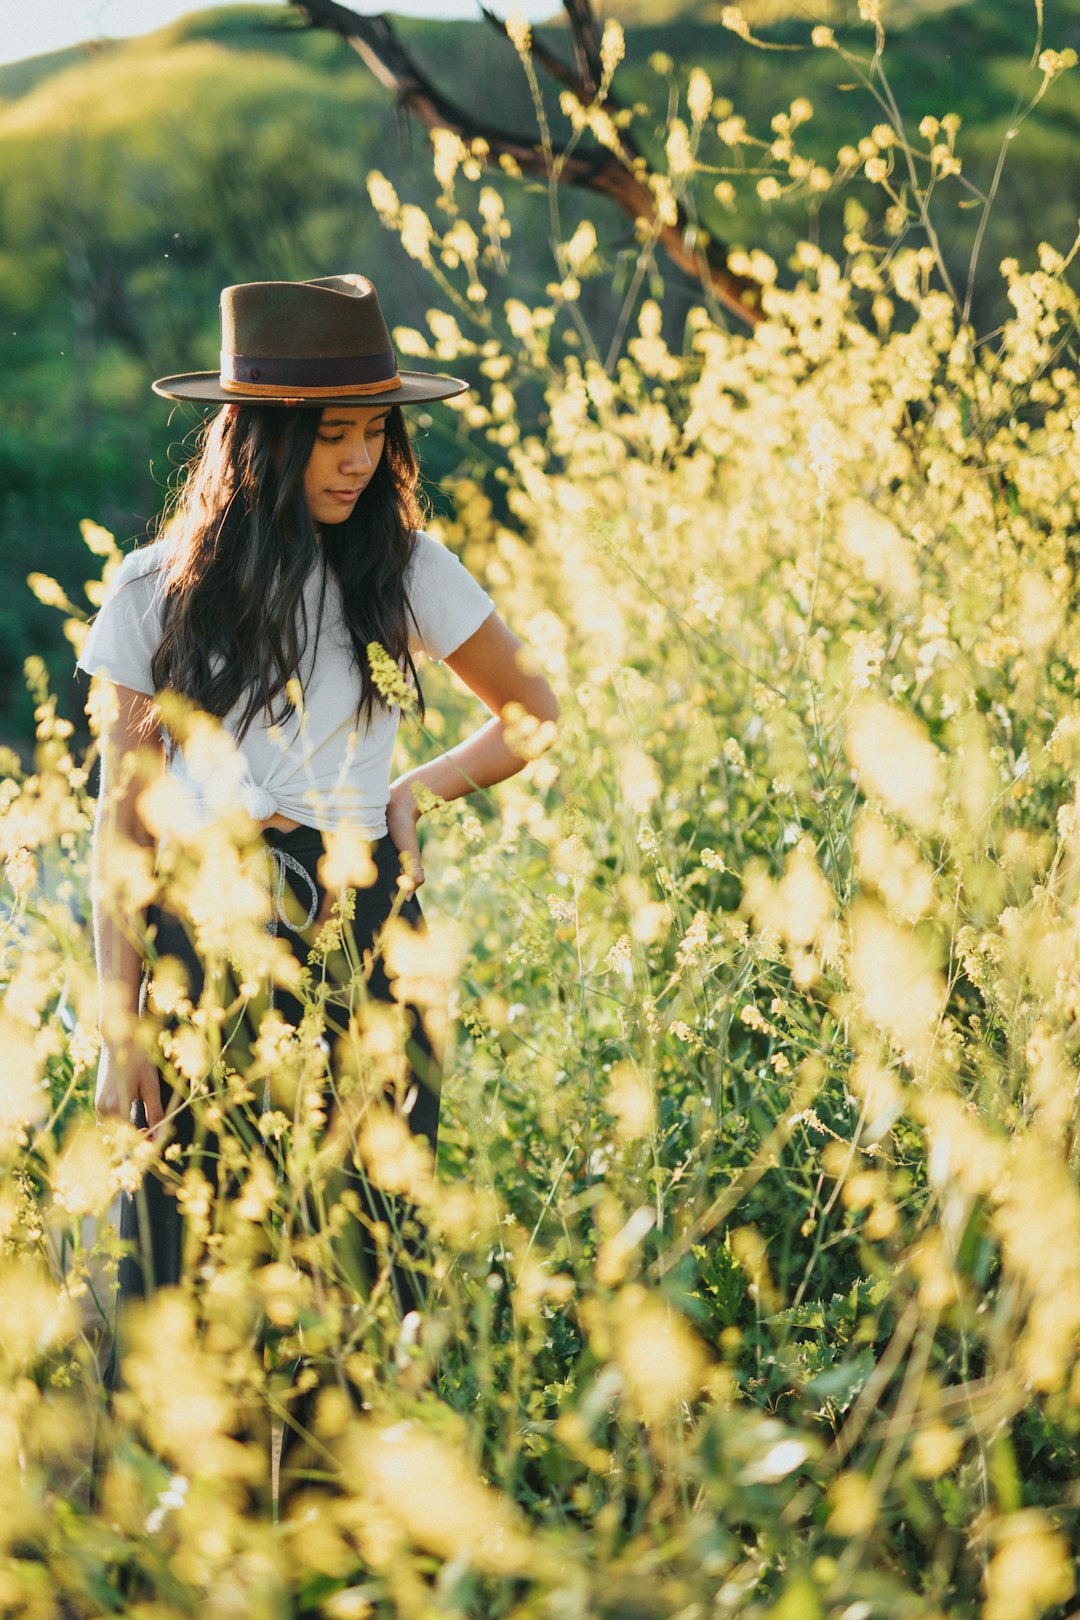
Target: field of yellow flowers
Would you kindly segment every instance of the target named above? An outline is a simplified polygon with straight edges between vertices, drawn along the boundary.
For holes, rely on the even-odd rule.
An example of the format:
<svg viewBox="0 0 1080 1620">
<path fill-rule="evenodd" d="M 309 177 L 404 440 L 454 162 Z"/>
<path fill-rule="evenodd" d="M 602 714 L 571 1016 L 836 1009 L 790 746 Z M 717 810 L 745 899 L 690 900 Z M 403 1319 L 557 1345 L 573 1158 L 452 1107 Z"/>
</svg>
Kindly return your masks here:
<svg viewBox="0 0 1080 1620">
<path fill-rule="evenodd" d="M 448 1051 L 438 1166 L 385 1120 L 372 1122 L 363 1157 L 375 1184 L 413 1200 L 432 1234 L 429 1310 L 399 1324 L 382 1289 L 358 1294 L 310 1232 L 302 1266 L 289 1216 L 298 1184 L 318 1184 L 325 1015 L 315 969 L 299 987 L 307 1012 L 296 1030 L 269 1014 L 245 1074 L 220 1062 L 221 1005 L 191 1003 L 162 963 L 142 1036 L 210 1126 L 267 1074 L 290 1103 L 262 1117 L 272 1150 L 226 1212 L 167 1147 L 162 1166 L 210 1258 L 182 1289 L 157 1294 L 133 1333 L 122 1400 L 107 1414 L 99 1391 L 117 1250 L 106 1213 L 161 1149 L 92 1121 L 99 1009 L 86 903 L 95 747 L 82 759 L 33 660 L 39 743 L 32 774 L 6 758 L 0 826 L 4 873 L 0 1230 L 0 1606 L 11 1615 L 435 1617 L 649 1620 L 1031 1620 L 1069 1610 L 1080 1521 L 1080 1136 L 1080 630 L 1076 620 L 1080 407 L 1069 246 L 1001 264 L 1012 315 L 998 332 L 975 334 L 940 276 L 932 229 L 866 241 L 853 218 L 845 266 L 804 242 L 789 275 L 747 253 L 766 317 L 750 333 L 730 328 L 703 299 L 676 332 L 646 297 L 615 362 L 607 364 L 576 309 L 582 280 L 605 273 L 591 226 L 556 244 L 557 277 L 539 304 L 499 292 L 482 240 L 504 243 L 502 204 L 465 147 L 437 143 L 446 219 L 433 222 L 372 176 L 372 200 L 442 290 L 426 326 L 394 333 L 401 353 L 474 364 L 486 386 L 453 405 L 477 454 L 439 531 L 489 587 L 558 690 L 560 738 L 507 784 L 429 811 L 425 943 L 388 927 L 386 948 Z M 134 847 L 114 880 L 134 916 L 169 884 L 208 959 L 230 959 L 249 987 L 280 971 L 229 825 L 161 869 Z M 250 1438 L 252 1412 L 282 1421 L 281 1369 L 301 1349 L 322 1366 L 311 1491 L 274 1522 L 271 1451 Z M 862 158 L 911 220 L 955 147 L 946 117 L 918 149 L 878 125 Z M 710 114 L 711 90 L 695 78 L 656 195 L 677 197 Z M 418 760 L 469 716 L 437 674 L 426 728 L 404 728 Z M 209 772 L 230 768 L 228 739 L 194 715 L 188 745 Z M 386 1023 L 354 1031 L 373 1076 L 394 1064 Z M 120 553 L 90 522 L 84 534 L 106 580 Z M 78 645 L 83 617 L 38 575 Z M 94 1434 L 107 1463 L 98 1499 L 88 1489 Z M 544 400 L 531 422 L 517 408 L 523 378 Z M 179 1007 L 187 1026 L 161 1046 L 160 1017 Z"/>
</svg>

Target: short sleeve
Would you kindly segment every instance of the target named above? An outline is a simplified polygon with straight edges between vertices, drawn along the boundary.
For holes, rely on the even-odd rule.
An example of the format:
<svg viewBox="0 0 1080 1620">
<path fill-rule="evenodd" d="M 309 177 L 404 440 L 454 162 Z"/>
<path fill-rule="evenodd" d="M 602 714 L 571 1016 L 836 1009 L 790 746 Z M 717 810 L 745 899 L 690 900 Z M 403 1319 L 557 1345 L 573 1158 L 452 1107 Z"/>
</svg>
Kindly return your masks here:
<svg viewBox="0 0 1080 1620">
<path fill-rule="evenodd" d="M 156 564 L 162 560 L 156 546 L 138 548 L 125 557 L 115 572 L 106 595 L 85 639 L 76 667 L 91 675 L 98 675 L 147 695 L 154 695 L 155 689 L 150 672 L 151 659 L 160 639 L 163 572 Z"/>
<path fill-rule="evenodd" d="M 447 548 L 423 531 L 417 531 L 407 579 L 409 600 L 416 622 L 416 628 L 410 622 L 410 651 L 423 651 L 432 660 L 443 660 L 473 634 L 496 607 L 495 602 L 457 557 Z"/>
</svg>

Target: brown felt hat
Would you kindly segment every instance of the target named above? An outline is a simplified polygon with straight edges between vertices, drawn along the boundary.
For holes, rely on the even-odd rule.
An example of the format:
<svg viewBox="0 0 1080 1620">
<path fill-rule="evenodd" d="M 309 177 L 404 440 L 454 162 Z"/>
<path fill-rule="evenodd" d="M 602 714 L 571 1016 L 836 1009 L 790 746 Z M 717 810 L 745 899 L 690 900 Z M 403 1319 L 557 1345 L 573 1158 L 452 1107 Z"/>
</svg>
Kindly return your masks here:
<svg viewBox="0 0 1080 1620">
<path fill-rule="evenodd" d="M 221 371 L 183 374 L 158 379 L 151 386 L 162 397 L 206 402 L 298 406 L 419 404 L 447 398 L 467 390 L 469 383 L 447 375 L 400 370 L 373 284 L 362 275 L 344 274 L 300 282 L 255 282 L 226 287 L 221 294 Z"/>
</svg>

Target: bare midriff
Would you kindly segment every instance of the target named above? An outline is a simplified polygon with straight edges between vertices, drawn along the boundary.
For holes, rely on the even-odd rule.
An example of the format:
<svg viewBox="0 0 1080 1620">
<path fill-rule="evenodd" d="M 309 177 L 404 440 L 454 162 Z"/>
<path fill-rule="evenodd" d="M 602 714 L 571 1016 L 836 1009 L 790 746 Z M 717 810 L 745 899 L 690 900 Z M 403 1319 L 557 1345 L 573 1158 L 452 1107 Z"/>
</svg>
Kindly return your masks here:
<svg viewBox="0 0 1080 1620">
<path fill-rule="evenodd" d="M 293 830 L 302 824 L 298 822 L 285 817 L 278 812 L 274 815 L 260 824 L 265 828 L 271 827 L 286 831 Z"/>
</svg>

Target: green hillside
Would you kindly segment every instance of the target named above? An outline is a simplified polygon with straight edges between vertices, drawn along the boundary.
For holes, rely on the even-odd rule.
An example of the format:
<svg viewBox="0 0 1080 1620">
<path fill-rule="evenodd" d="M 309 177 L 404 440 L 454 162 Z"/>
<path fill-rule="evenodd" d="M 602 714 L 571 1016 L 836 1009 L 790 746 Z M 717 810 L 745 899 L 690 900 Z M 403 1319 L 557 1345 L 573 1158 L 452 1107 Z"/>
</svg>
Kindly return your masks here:
<svg viewBox="0 0 1080 1620">
<path fill-rule="evenodd" d="M 46 568 L 76 593 L 85 569 L 76 522 L 87 514 L 115 528 L 125 542 L 143 531 L 160 505 L 194 415 L 168 414 L 148 390 L 154 375 L 212 365 L 218 345 L 217 292 L 229 282 L 363 268 L 381 285 L 391 322 L 412 324 L 437 300 L 434 286 L 372 215 L 364 179 L 373 166 L 387 173 L 403 198 L 431 206 L 435 195 L 425 135 L 402 124 L 383 91 L 341 39 L 305 28 L 283 5 L 201 12 L 152 35 L 89 52 L 64 52 L 0 70 L 0 355 L 5 383 L 0 440 L 0 730 L 14 742 L 30 730 L 20 665 L 29 650 L 45 651 L 55 679 L 64 680 L 72 659 L 54 612 L 37 605 L 22 582 L 30 568 Z M 843 87 L 843 65 L 832 51 L 807 49 L 808 20 L 789 14 L 765 29 L 770 42 L 799 49 L 756 51 L 694 7 L 692 17 L 630 28 L 617 86 L 623 101 L 651 109 L 637 125 L 644 144 L 660 142 L 669 86 L 649 61 L 660 50 L 674 60 L 676 85 L 699 62 L 755 133 L 768 137 L 770 115 L 803 94 L 815 105 L 801 148 L 832 166 L 839 145 L 864 133 L 882 115 L 864 91 Z M 912 135 L 924 113 L 959 112 L 965 176 L 987 186 L 1017 97 L 1039 82 L 1028 66 L 1035 37 L 1034 11 L 1005 0 L 944 5 L 897 2 L 898 27 L 885 53 L 892 86 Z M 1007 253 L 1029 258 L 1040 238 L 1067 245 L 1080 210 L 1075 145 L 1080 110 L 1074 73 L 1052 88 L 1014 143 L 980 263 L 975 314 L 983 330 L 1000 314 L 999 259 Z M 519 63 L 488 25 L 402 21 L 401 33 L 448 93 L 503 125 L 528 132 L 533 119 Z M 854 192 L 872 209 L 880 195 L 860 183 L 823 199 L 809 222 L 806 204 L 763 205 L 750 175 L 738 183 L 734 215 L 719 208 L 708 176 L 697 201 L 703 223 L 722 239 L 769 250 L 783 267 L 795 242 L 809 233 L 841 254 L 844 198 Z M 546 195 L 536 186 L 506 189 L 514 230 L 508 293 L 525 298 L 551 278 Z M 564 225 L 590 214 L 609 260 L 633 243 L 630 222 L 610 205 L 578 193 L 564 197 Z M 938 226 L 961 283 L 977 216 L 958 187 L 943 198 Z M 445 478 L 460 456 L 439 420 L 420 445 L 430 479 Z M 1045 42 L 1059 46 L 1076 37 L 1080 6 L 1048 0 Z M 695 299 L 696 289 L 662 264 L 664 297 L 675 314 Z M 585 286 L 584 310 L 602 332 L 610 300 L 604 278 Z M 855 7 L 832 4 L 816 14 L 837 26 Z M 861 25 L 842 37 L 865 54 L 871 35 Z M 540 31 L 554 50 L 566 50 L 560 27 Z M 556 137 L 565 132 L 553 90 L 549 103 Z M 713 161 L 739 160 L 717 145 Z"/>
</svg>

